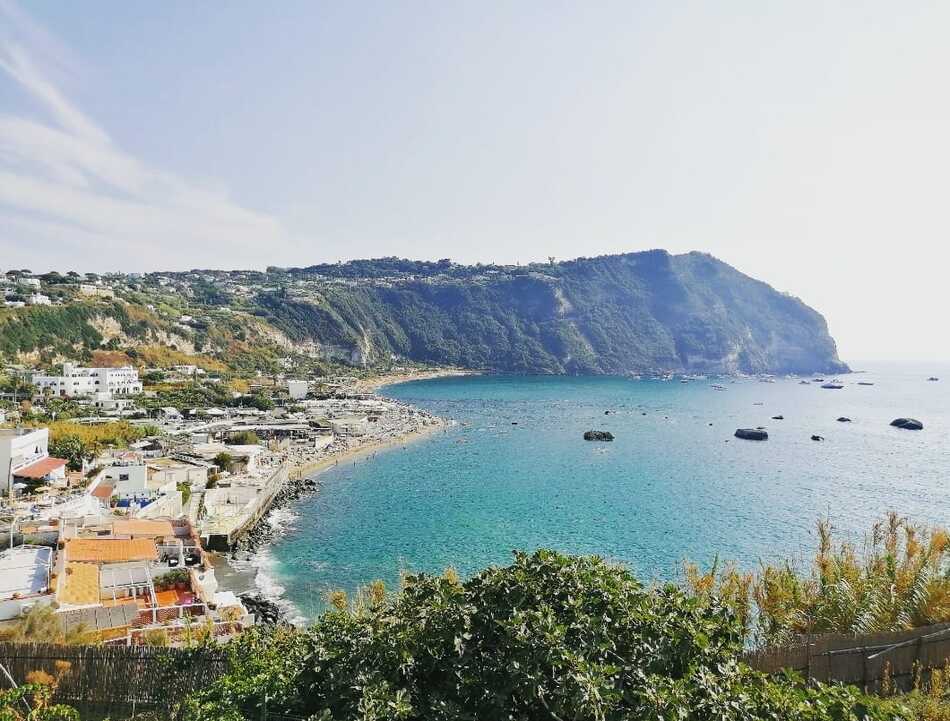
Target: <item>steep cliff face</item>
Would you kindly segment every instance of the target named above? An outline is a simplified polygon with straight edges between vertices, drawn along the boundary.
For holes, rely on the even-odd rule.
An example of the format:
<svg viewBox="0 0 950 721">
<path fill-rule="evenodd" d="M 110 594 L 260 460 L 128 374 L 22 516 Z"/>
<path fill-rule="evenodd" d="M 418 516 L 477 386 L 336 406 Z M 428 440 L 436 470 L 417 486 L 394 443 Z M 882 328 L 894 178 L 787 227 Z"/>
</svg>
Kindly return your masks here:
<svg viewBox="0 0 950 721">
<path fill-rule="evenodd" d="M 495 277 L 473 272 L 384 283 L 333 286 L 314 301 L 294 301 L 265 295 L 258 299 L 269 320 L 297 342 L 313 342 L 339 355 L 368 364 L 396 355 L 420 361 L 510 372 L 588 374 L 657 371 L 777 373 L 845 372 L 823 317 L 804 303 L 742 273 L 708 255 L 697 253 L 673 256 L 661 250 L 530 267 L 523 272 Z"/>
</svg>

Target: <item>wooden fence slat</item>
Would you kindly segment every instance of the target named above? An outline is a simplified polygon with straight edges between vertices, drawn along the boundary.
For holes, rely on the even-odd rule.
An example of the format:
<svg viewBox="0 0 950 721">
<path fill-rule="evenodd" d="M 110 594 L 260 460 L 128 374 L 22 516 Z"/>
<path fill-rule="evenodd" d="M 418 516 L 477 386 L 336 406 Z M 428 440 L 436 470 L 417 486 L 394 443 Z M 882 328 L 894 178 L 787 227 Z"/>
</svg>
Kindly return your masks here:
<svg viewBox="0 0 950 721">
<path fill-rule="evenodd" d="M 181 698 L 219 678 L 226 671 L 226 656 L 222 649 L 189 650 L 132 646 L 72 646 L 30 643 L 24 644 L 0 643 L 0 659 L 18 684 L 26 683 L 27 674 L 40 669 L 60 679 L 54 696 L 57 701 L 108 713 L 124 711 L 133 706 L 143 709 L 167 706 L 169 699 Z M 69 669 L 58 674 L 56 666 L 57 660 L 69 663 Z"/>
<path fill-rule="evenodd" d="M 918 666 L 925 674 L 933 669 L 946 667 L 950 659 L 950 624 L 946 623 L 904 631 L 879 633 L 856 636 L 839 634 L 804 637 L 801 643 L 754 650 L 743 655 L 743 660 L 754 669 L 771 674 L 787 669 L 801 673 L 808 679 L 824 682 L 832 681 L 861 685 L 870 690 L 879 689 L 885 674 L 894 679 L 896 687 L 906 689 L 911 686 Z"/>
</svg>

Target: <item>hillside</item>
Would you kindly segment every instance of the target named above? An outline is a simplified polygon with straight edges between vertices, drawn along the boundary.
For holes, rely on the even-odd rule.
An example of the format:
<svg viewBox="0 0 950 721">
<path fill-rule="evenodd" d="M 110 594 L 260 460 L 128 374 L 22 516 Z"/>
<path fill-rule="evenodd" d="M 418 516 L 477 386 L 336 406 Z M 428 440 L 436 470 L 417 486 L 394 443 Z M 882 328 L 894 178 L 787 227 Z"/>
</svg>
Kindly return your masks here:
<svg viewBox="0 0 950 721">
<path fill-rule="evenodd" d="M 258 300 L 271 323 L 298 340 L 313 338 L 355 351 L 364 360 L 395 354 L 421 361 L 511 372 L 587 374 L 662 371 L 778 373 L 846 371 L 822 316 L 797 299 L 781 293 L 702 253 L 673 256 L 662 250 L 516 268 L 456 266 L 389 260 L 291 270 L 288 275 L 297 280 L 316 277 L 336 281 L 306 300 L 293 293 L 263 293 Z"/>
<path fill-rule="evenodd" d="M 266 273 L 247 271 L 197 271 L 106 279 L 116 291 L 117 299 L 95 302 L 64 298 L 64 306 L 7 310 L 0 318 L 0 350 L 6 357 L 62 357 L 86 354 L 104 346 L 114 350 L 161 345 L 247 369 L 289 356 L 360 366 L 384 366 L 404 360 L 520 373 L 613 374 L 663 371 L 734 373 L 832 373 L 846 370 L 819 312 L 706 254 L 671 255 L 662 250 L 637 253 L 525 266 L 464 266 L 451 263 L 383 259 L 289 269 L 269 268 Z"/>
</svg>

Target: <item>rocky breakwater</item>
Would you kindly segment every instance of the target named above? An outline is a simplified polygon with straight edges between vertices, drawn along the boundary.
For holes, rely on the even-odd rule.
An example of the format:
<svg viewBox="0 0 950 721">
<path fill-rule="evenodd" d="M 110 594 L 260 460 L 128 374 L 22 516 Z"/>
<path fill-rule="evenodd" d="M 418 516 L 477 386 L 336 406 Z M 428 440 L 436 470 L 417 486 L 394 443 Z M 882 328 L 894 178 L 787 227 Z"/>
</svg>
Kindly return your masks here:
<svg viewBox="0 0 950 721">
<path fill-rule="evenodd" d="M 268 513 L 235 543 L 231 556 L 233 559 L 250 560 L 253 553 L 273 539 L 280 529 L 272 523 L 275 511 L 285 507 L 318 490 L 319 484 L 316 479 L 308 478 L 288 481 L 285 485 L 275 496 Z"/>
</svg>

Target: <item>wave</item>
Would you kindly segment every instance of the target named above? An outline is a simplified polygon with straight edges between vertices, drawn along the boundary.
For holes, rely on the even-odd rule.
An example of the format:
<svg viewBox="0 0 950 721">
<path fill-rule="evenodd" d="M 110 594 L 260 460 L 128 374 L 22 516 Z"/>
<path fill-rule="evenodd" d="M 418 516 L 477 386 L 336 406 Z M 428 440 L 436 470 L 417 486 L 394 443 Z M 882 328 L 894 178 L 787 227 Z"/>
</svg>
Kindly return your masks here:
<svg viewBox="0 0 950 721">
<path fill-rule="evenodd" d="M 250 561 L 257 569 L 254 580 L 256 586 L 261 595 L 278 606 L 284 614 L 288 621 L 296 625 L 304 625 L 309 620 L 300 611 L 294 603 L 285 597 L 286 587 L 280 583 L 276 569 L 279 563 L 266 545 L 254 554 Z"/>
</svg>

